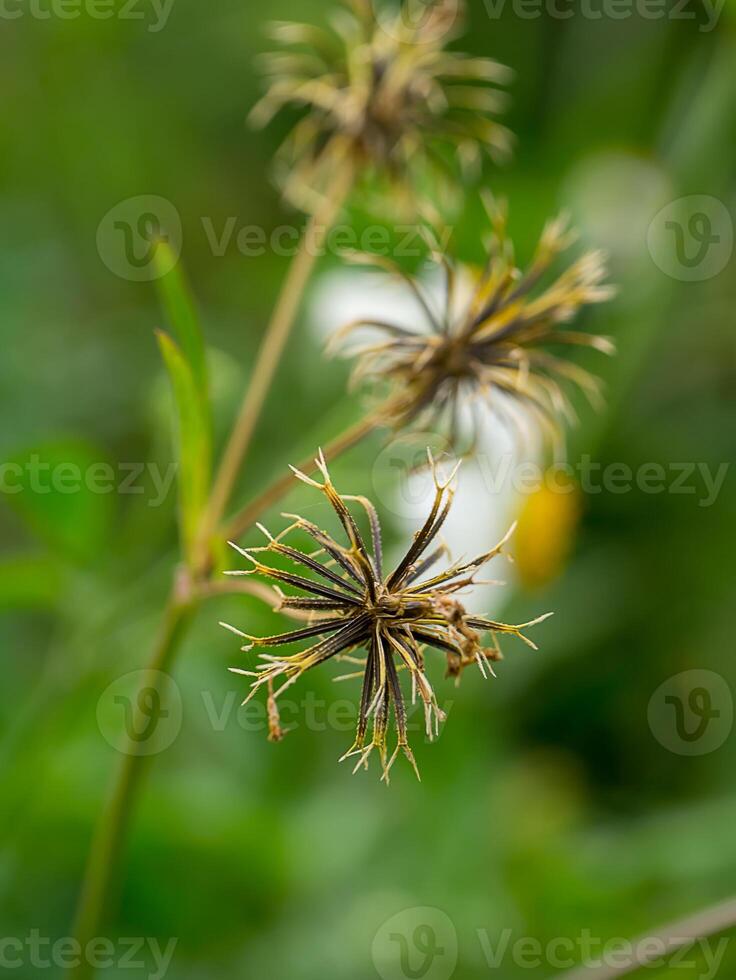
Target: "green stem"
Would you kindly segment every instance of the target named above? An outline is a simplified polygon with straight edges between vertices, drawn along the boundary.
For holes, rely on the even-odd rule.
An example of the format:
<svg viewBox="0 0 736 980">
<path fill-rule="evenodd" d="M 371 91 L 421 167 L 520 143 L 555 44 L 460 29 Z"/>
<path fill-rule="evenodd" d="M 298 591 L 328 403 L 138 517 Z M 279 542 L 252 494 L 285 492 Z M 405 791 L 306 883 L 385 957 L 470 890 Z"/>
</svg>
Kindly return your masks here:
<svg viewBox="0 0 736 980">
<path fill-rule="evenodd" d="M 81 948 L 79 966 L 70 969 L 69 976 L 77 980 L 89 980 L 95 972 L 85 956 L 86 945 L 98 936 L 103 925 L 110 893 L 119 863 L 146 760 L 131 740 L 129 750 L 125 751 L 116 774 L 111 795 L 100 817 L 86 867 L 76 914 L 74 934 Z M 161 686 L 162 678 L 171 666 L 194 610 L 191 598 L 180 594 L 176 587 L 167 605 L 160 633 L 138 692 L 153 690 L 162 696 Z M 136 716 L 133 721 L 133 731 L 142 731 L 150 720 L 148 716 L 142 718 L 142 701 L 135 699 Z"/>
<path fill-rule="evenodd" d="M 222 536 L 229 540 L 235 539 L 254 524 L 269 508 L 280 500 L 295 484 L 294 474 L 289 469 L 233 516 L 225 525 Z M 336 458 L 357 444 L 381 426 L 390 424 L 393 408 L 401 402 L 398 398 L 389 400 L 323 446 L 323 455 L 328 463 Z M 313 452 L 295 467 L 305 473 L 310 475 L 316 468 Z"/>
<path fill-rule="evenodd" d="M 217 472 L 201 530 L 200 547 L 205 552 L 211 536 L 217 527 L 227 506 L 253 437 L 259 419 L 302 299 L 327 235 L 342 207 L 353 183 L 353 167 L 347 160 L 336 172 L 333 185 L 321 208 L 311 216 L 280 293 L 276 307 L 263 339 L 243 402 Z"/>
<path fill-rule="evenodd" d="M 632 953 L 625 964 L 618 966 L 581 967 L 556 979 L 558 980 L 617 980 L 663 961 L 679 949 L 687 947 L 698 941 L 732 929 L 736 927 L 736 898 L 732 898 L 720 904 L 699 912 L 689 918 L 680 921 L 632 942 Z"/>
</svg>

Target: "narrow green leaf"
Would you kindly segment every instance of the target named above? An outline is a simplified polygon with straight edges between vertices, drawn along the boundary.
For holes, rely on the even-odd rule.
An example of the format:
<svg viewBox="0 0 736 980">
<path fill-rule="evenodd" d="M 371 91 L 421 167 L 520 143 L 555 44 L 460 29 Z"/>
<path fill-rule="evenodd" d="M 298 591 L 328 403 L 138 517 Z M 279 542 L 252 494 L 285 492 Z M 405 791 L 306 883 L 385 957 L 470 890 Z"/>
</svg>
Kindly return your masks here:
<svg viewBox="0 0 736 980">
<path fill-rule="evenodd" d="M 154 259 L 159 272 L 157 283 L 160 299 L 167 318 L 193 374 L 200 397 L 205 405 L 209 403 L 207 373 L 204 338 L 194 300 L 180 265 L 172 254 L 170 246 L 166 241 L 159 241 L 156 245 Z"/>
<path fill-rule="evenodd" d="M 193 372 L 180 347 L 165 333 L 157 330 L 157 338 L 172 386 L 177 418 L 178 435 L 179 493 L 180 527 L 183 551 L 191 562 L 200 519 L 207 500 L 210 485 L 212 452 L 210 428 L 206 412 Z"/>
</svg>

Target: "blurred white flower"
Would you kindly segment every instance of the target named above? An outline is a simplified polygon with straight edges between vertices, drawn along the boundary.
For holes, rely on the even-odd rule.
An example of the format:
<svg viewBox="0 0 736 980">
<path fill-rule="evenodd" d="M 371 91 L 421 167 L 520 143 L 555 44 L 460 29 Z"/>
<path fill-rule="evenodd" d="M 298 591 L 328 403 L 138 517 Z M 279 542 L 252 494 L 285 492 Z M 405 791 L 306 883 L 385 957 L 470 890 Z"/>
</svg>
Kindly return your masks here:
<svg viewBox="0 0 736 980">
<path fill-rule="evenodd" d="M 489 411 L 475 416 L 478 437 L 476 454 L 461 465 L 455 502 L 443 531 L 445 542 L 453 558 L 471 557 L 492 547 L 506 532 L 521 507 L 523 496 L 515 487 L 513 477 L 521 461 L 541 460 L 541 445 L 520 446 L 509 426 Z M 401 283 L 387 284 L 386 276 L 347 268 L 328 272 L 318 280 L 312 294 L 309 312 L 309 324 L 320 343 L 325 343 L 344 323 L 360 318 L 391 318 L 392 322 L 410 325 L 416 322 L 418 306 Z M 421 465 L 428 444 L 440 460 L 446 444 L 437 432 L 414 432 L 394 435 L 379 453 L 373 465 L 373 493 L 383 513 L 390 515 L 405 534 L 392 558 L 404 551 L 416 526 L 426 515 L 434 490 L 431 474 Z M 480 585 L 468 600 L 468 609 L 489 612 L 502 607 L 508 596 L 508 589 Z M 421 280 L 428 294 L 439 306 L 443 300 L 441 276 L 429 274 Z M 473 422 L 469 407 L 460 424 L 470 430 Z M 507 580 L 509 567 L 499 563 L 500 574 Z"/>
</svg>

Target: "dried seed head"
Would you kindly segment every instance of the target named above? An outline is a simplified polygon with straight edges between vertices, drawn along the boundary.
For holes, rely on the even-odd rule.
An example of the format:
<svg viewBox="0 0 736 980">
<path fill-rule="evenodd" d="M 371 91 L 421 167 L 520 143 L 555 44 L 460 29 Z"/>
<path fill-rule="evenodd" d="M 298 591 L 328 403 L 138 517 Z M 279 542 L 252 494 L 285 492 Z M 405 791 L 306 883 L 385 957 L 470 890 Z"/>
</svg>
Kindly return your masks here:
<svg viewBox="0 0 736 980">
<path fill-rule="evenodd" d="M 477 664 L 484 676 L 493 672 L 491 663 L 500 659 L 497 635 L 510 633 L 535 648 L 522 631 L 547 617 L 514 627 L 466 612 L 459 594 L 473 585 L 479 569 L 502 552 L 510 534 L 489 551 L 468 562 L 457 562 L 440 572 L 433 571 L 446 552 L 435 542 L 450 510 L 453 498 L 452 477 L 442 480 L 430 455 L 436 491 L 429 516 L 394 571 L 384 573 L 381 530 L 376 510 L 366 497 L 340 495 L 333 485 L 322 455 L 316 462 L 323 479 L 322 484 L 296 471 L 296 476 L 328 498 L 347 540 L 343 545 L 312 522 L 299 517 L 277 537 L 268 534 L 263 548 L 238 549 L 254 566 L 243 574 L 257 573 L 298 590 L 302 596 L 284 596 L 278 609 L 310 617 L 307 624 L 285 634 L 256 638 L 227 627 L 250 642 L 243 650 L 315 641 L 304 650 L 290 655 L 260 654 L 261 662 L 252 672 L 233 667 L 234 672 L 253 678 L 247 701 L 262 688 L 267 687 L 271 738 L 282 735 L 275 706 L 280 695 L 307 671 L 332 659 L 357 663 L 362 682 L 356 739 L 343 758 L 356 758 L 356 772 L 376 749 L 385 779 L 400 750 L 417 770 L 408 739 L 407 708 L 401 677 L 408 677 L 413 697 L 418 694 L 424 709 L 427 735 L 431 740 L 444 716 L 427 675 L 425 661 L 427 650 L 439 651 L 446 659 L 447 675 L 458 679 L 467 666 Z M 303 531 L 319 547 L 317 553 L 307 553 L 285 544 L 283 539 L 293 530 Z M 264 563 L 260 555 L 279 555 L 299 567 L 299 572 L 287 571 Z M 369 545 L 347 504 L 355 502 L 366 515 L 370 530 Z M 391 713 L 397 735 L 396 749 L 388 759 L 387 732 Z M 482 633 L 491 636 L 490 647 L 482 646 Z"/>
<path fill-rule="evenodd" d="M 602 402 L 600 381 L 565 355 L 570 346 L 590 347 L 609 355 L 616 351 L 611 339 L 568 328 L 569 323 L 583 307 L 610 299 L 614 288 L 603 284 L 606 274 L 605 255 L 600 251 L 586 253 L 546 283 L 545 279 L 559 255 L 576 239 L 563 215 L 545 226 L 530 266 L 524 271 L 516 268 L 513 246 L 507 234 L 507 210 L 489 194 L 483 195 L 492 230 L 486 244 L 487 261 L 481 270 L 458 264 L 441 244 L 448 236 L 425 228 L 432 261 L 445 279 L 445 300 L 436 305 L 421 283 L 390 259 L 365 253 L 349 253 L 347 257 L 356 263 L 377 266 L 402 279 L 420 308 L 417 327 L 372 319 L 356 320 L 344 326 L 330 341 L 333 348 L 344 346 L 344 339 L 368 328 L 378 337 L 369 344 L 355 345 L 344 353 L 358 358 L 353 380 L 383 385 L 388 381 L 400 395 L 395 404 L 393 423 L 398 427 L 415 422 L 430 429 L 443 428 L 457 449 L 460 414 L 466 395 L 473 409 L 485 403 L 498 415 L 504 417 L 522 437 L 531 427 L 556 441 L 564 421 L 575 422 L 575 412 L 565 392 L 566 382 L 581 390 L 596 408 Z"/>
<path fill-rule="evenodd" d="M 510 155 L 511 133 L 492 118 L 505 107 L 505 94 L 498 88 L 510 80 L 511 71 L 493 60 L 446 50 L 445 44 L 455 36 L 459 0 L 435 0 L 414 23 L 409 15 L 410 0 L 394 15 L 376 20 L 373 4 L 364 0 L 345 0 L 327 29 L 292 23 L 273 24 L 271 34 L 283 50 L 263 56 L 262 65 L 270 87 L 252 111 L 251 121 L 264 126 L 283 106 L 294 105 L 306 110 L 277 155 L 279 174 L 286 196 L 301 209 L 313 211 L 335 178 L 335 170 L 348 158 L 359 172 L 370 171 L 391 178 L 393 191 L 408 195 L 425 173 L 455 172 L 452 155 L 465 170 L 478 168 L 484 154 L 498 160 Z"/>
</svg>

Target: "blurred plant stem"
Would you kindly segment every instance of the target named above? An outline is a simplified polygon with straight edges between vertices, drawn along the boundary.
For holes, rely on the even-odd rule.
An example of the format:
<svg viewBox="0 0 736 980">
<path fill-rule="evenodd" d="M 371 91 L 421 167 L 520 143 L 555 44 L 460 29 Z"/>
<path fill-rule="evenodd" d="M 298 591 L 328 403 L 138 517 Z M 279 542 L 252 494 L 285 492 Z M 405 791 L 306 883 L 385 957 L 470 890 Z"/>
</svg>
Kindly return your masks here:
<svg viewBox="0 0 736 980">
<path fill-rule="evenodd" d="M 222 534 L 223 538 L 230 540 L 237 537 L 250 527 L 274 504 L 283 497 L 294 484 L 294 474 L 289 470 L 276 480 L 226 522 Z M 328 463 L 347 451 L 379 427 L 388 423 L 394 407 L 400 400 L 391 398 L 322 447 L 323 455 Z M 317 468 L 313 452 L 295 467 L 308 475 Z"/>
<path fill-rule="evenodd" d="M 664 960 L 675 952 L 696 942 L 736 928 L 736 898 L 733 897 L 720 904 L 699 912 L 688 918 L 647 934 L 632 942 L 631 963 L 619 966 L 607 965 L 579 968 L 559 976 L 556 980 L 613 980 L 633 974 L 643 969 L 652 969 L 654 964 Z"/>
<path fill-rule="evenodd" d="M 243 402 L 216 475 L 201 528 L 200 547 L 204 553 L 208 552 L 211 537 L 223 515 L 248 452 L 253 436 L 307 285 L 328 232 L 339 214 L 353 184 L 354 172 L 353 165 L 346 160 L 336 172 L 331 192 L 310 218 L 299 245 L 299 249 L 291 265 L 272 317 L 262 342 Z"/>
<path fill-rule="evenodd" d="M 75 921 L 74 934 L 83 951 L 91 940 L 99 936 L 99 930 L 104 918 L 114 875 L 125 840 L 127 828 L 136 799 L 146 757 L 137 752 L 131 738 L 129 748 L 125 751 L 114 781 L 112 793 L 100 818 L 89 855 Z M 188 579 L 180 572 L 168 601 L 154 651 L 145 673 L 140 690 L 150 689 L 161 695 L 161 678 L 170 667 L 195 609 L 195 601 L 189 590 Z M 68 972 L 77 980 L 85 980 L 94 976 L 95 971 L 83 954 L 78 965 Z M 149 717 L 142 718 L 141 700 L 137 697 L 134 707 L 133 731 L 143 731 Z"/>
</svg>

